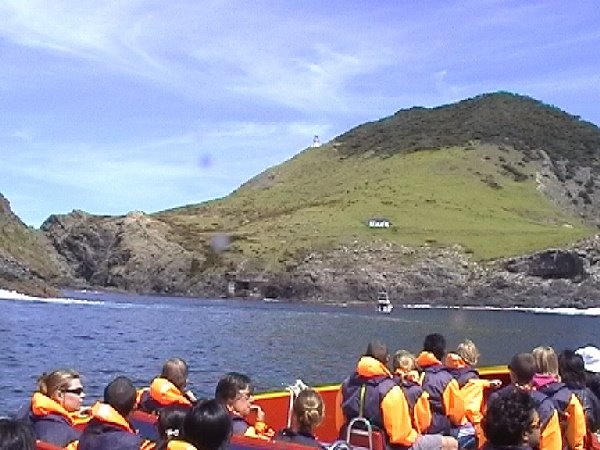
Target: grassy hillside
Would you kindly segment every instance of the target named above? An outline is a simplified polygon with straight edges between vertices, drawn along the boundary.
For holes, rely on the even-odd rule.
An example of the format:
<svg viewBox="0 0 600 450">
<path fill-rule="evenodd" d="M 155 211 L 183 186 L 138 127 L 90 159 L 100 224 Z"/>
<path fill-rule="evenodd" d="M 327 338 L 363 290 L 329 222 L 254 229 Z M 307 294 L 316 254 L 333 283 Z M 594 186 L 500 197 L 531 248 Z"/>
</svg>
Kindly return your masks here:
<svg viewBox="0 0 600 450">
<path fill-rule="evenodd" d="M 224 199 L 164 212 L 159 217 L 173 225 L 176 240 L 191 250 L 207 249 L 212 235 L 221 232 L 229 234 L 233 241 L 229 251 L 217 256 L 219 264 L 242 259 L 261 261 L 265 268 L 277 268 L 316 249 L 322 250 L 343 242 L 384 240 L 411 246 L 460 244 L 477 259 L 491 259 L 565 244 L 594 232 L 576 219 L 563 213 L 537 190 L 535 175 L 541 162 L 524 157 L 523 153 L 514 149 L 490 144 L 476 144 L 408 153 L 380 154 L 372 150 L 350 155 L 344 143 L 335 141 L 330 145 L 306 150 L 287 162 L 269 170 Z M 370 217 L 386 217 L 394 225 L 388 230 L 370 230 L 365 223 Z"/>
<path fill-rule="evenodd" d="M 15 216 L 12 213 L 9 208 L 8 203 L 0 193 L 0 222 L 0 278 L 5 277 L 11 278 L 13 276 L 7 268 L 2 265 L 2 260 L 15 261 L 32 271 L 35 275 L 45 278 L 56 277 L 58 273 L 57 268 L 48 256 L 48 249 L 43 237 L 40 233 L 30 229 Z"/>
</svg>

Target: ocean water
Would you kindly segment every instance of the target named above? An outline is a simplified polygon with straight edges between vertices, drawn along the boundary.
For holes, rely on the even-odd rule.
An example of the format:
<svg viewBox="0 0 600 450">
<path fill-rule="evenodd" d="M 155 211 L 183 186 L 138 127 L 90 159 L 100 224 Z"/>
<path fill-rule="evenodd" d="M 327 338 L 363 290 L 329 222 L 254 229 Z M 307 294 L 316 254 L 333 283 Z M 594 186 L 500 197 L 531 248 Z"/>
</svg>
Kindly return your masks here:
<svg viewBox="0 0 600 450">
<path fill-rule="evenodd" d="M 391 315 L 377 314 L 372 307 L 345 307 L 305 305 L 244 300 L 153 297 L 91 292 L 67 292 L 64 299 L 32 299 L 0 291 L 0 415 L 9 415 L 28 402 L 40 373 L 63 367 L 74 368 L 82 373 L 88 404 L 100 398 L 105 385 L 117 375 L 127 375 L 139 386 L 145 386 L 159 373 L 164 360 L 176 356 L 186 359 L 190 367 L 190 388 L 198 395 L 210 397 L 220 376 L 233 369 L 250 375 L 258 391 L 282 389 L 299 378 L 309 385 L 338 383 L 351 372 L 357 359 L 371 339 L 381 339 L 388 344 L 390 351 L 402 348 L 418 353 L 425 334 L 436 332 L 445 334 L 450 350 L 466 337 L 475 341 L 481 351 L 481 365 L 506 363 L 515 352 L 531 350 L 536 345 L 551 345 L 558 351 L 590 344 L 600 345 L 599 310 L 575 311 L 571 310 L 539 311 L 396 308 Z"/>
</svg>

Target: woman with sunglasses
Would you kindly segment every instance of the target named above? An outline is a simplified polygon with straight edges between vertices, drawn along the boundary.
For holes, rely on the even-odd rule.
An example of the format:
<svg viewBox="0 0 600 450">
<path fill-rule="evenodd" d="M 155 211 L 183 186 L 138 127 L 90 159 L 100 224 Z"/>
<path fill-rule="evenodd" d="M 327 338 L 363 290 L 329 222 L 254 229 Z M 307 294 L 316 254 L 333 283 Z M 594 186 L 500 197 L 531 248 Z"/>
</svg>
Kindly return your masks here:
<svg viewBox="0 0 600 450">
<path fill-rule="evenodd" d="M 29 417 L 32 427 L 37 439 L 65 448 L 70 443 L 79 439 L 80 432 L 74 426 L 72 415 L 80 410 L 85 396 L 80 376 L 76 371 L 68 369 L 61 369 L 41 376 L 38 380 L 38 387 L 32 398 Z"/>
</svg>

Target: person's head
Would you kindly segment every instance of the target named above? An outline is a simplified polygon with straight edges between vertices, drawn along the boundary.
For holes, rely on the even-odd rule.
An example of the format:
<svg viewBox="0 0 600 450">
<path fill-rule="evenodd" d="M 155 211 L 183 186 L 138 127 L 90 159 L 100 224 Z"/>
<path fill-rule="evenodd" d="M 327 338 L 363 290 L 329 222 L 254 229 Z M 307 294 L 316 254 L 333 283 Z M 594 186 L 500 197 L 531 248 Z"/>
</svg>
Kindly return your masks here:
<svg viewBox="0 0 600 450">
<path fill-rule="evenodd" d="M 414 355 L 408 351 L 404 350 L 399 350 L 395 352 L 392 358 L 392 369 L 395 371 L 399 370 L 404 373 L 407 373 L 411 371 L 416 370 L 416 361 Z"/>
<path fill-rule="evenodd" d="M 322 421 L 324 417 L 324 404 L 322 398 L 319 393 L 311 389 L 305 389 L 299 393 L 294 402 L 293 409 L 294 418 L 299 431 L 311 433 Z"/>
<path fill-rule="evenodd" d="M 458 345 L 456 353 L 468 364 L 472 366 L 476 366 L 479 360 L 480 353 L 474 342 L 468 339 L 466 339 Z"/>
<path fill-rule="evenodd" d="M 386 344 L 378 340 L 375 340 L 368 343 L 367 349 L 364 356 L 371 357 L 383 363 L 384 365 L 388 363 L 389 359 L 389 355 L 388 350 Z"/>
<path fill-rule="evenodd" d="M 600 350 L 596 347 L 591 345 L 587 345 L 587 346 L 580 348 L 575 351 L 576 354 L 580 355 L 583 359 L 586 372 L 593 374 L 600 373 Z"/>
<path fill-rule="evenodd" d="M 558 376 L 559 373 L 558 368 L 558 360 L 555 352 L 553 348 L 548 346 L 540 346 L 532 349 L 532 355 L 534 359 L 536 367 L 536 372 L 541 374 L 552 375 Z"/>
<path fill-rule="evenodd" d="M 80 374 L 74 370 L 68 369 L 61 369 L 42 375 L 37 382 L 37 391 L 55 401 L 68 411 L 72 412 L 80 409 L 85 396 Z"/>
<path fill-rule="evenodd" d="M 165 362 L 162 368 L 161 377 L 166 379 L 175 385 L 178 389 L 182 390 L 186 387 L 187 383 L 188 373 L 188 366 L 186 362 L 182 359 L 178 358 L 171 358 Z"/>
<path fill-rule="evenodd" d="M 531 383 L 536 371 L 535 362 L 533 356 L 529 353 L 518 353 L 513 356 L 509 364 L 509 366 L 511 381 L 520 385 L 526 385 Z"/>
<path fill-rule="evenodd" d="M 172 405 L 165 407 L 160 410 L 157 422 L 157 426 L 160 438 L 168 440 L 174 439 L 182 437 L 183 423 L 187 413 L 189 412 L 189 408 L 178 405 Z"/>
<path fill-rule="evenodd" d="M 583 388 L 586 384 L 586 376 L 583 358 L 572 350 L 565 350 L 560 353 L 558 358 L 559 368 L 559 373 L 562 381 L 570 387 L 575 388 Z"/>
<path fill-rule="evenodd" d="M 104 402 L 108 404 L 124 417 L 127 417 L 133 409 L 136 401 L 136 397 L 137 393 L 135 387 L 130 379 L 123 376 L 119 376 L 109 383 L 104 390 Z"/>
<path fill-rule="evenodd" d="M 525 443 L 534 448 L 539 444 L 540 422 L 533 398 L 528 393 L 517 389 L 513 389 L 493 399 L 488 405 L 482 424 L 485 436 L 489 442 L 495 446 L 519 446 Z"/>
<path fill-rule="evenodd" d="M 183 434 L 186 441 L 192 444 L 199 450 L 217 450 L 225 447 L 232 433 L 232 419 L 220 400 L 212 399 L 214 400 L 204 400 L 195 405 L 187 414 L 183 423 Z"/>
<path fill-rule="evenodd" d="M 4 419 L 0 419 L 0 450 L 34 450 L 36 447 L 36 439 L 32 430 L 27 424 L 22 421 L 2 418 Z"/>
<path fill-rule="evenodd" d="M 215 390 L 215 398 L 224 404 L 229 411 L 237 413 L 243 416 L 247 416 L 250 412 L 253 399 L 252 392 L 252 386 L 250 378 L 243 374 L 235 372 L 230 372 L 219 380 Z"/>
<path fill-rule="evenodd" d="M 423 347 L 423 351 L 429 352 L 433 354 L 439 361 L 443 361 L 446 351 L 446 341 L 443 335 L 437 333 L 433 333 L 426 336 L 424 340 Z"/>
</svg>

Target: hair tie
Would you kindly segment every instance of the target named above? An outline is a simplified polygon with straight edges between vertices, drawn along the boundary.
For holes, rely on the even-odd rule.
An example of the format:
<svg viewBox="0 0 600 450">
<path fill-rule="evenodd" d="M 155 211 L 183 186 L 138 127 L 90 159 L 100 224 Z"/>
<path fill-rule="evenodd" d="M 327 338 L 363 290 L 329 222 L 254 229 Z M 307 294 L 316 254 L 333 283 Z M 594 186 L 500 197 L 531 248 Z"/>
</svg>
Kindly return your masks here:
<svg viewBox="0 0 600 450">
<path fill-rule="evenodd" d="M 179 437 L 179 430 L 177 429 L 172 429 L 170 428 L 165 431 L 167 438 L 172 439 L 170 438 Z"/>
</svg>

